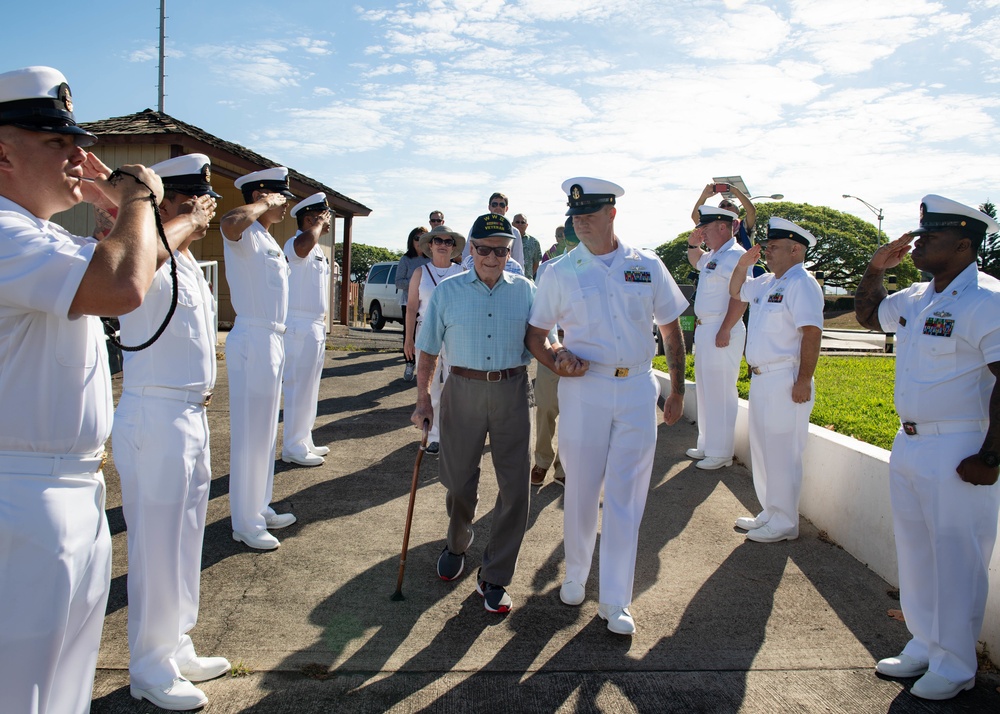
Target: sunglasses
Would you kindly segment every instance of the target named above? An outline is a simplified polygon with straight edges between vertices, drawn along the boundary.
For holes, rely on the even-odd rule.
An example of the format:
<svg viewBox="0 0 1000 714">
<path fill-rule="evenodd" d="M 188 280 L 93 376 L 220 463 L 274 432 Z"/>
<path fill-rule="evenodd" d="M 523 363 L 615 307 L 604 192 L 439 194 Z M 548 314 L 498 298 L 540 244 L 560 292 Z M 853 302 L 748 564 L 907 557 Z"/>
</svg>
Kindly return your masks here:
<svg viewBox="0 0 1000 714">
<path fill-rule="evenodd" d="M 510 247 L 492 247 L 476 245 L 472 246 L 480 256 L 489 256 L 491 253 L 498 257 L 503 258 L 507 256 L 510 252 Z"/>
<path fill-rule="evenodd" d="M 429 219 L 430 224 L 431 223 L 443 223 L 444 221 L 444 219 L 438 219 L 433 218 Z"/>
<path fill-rule="evenodd" d="M 434 236 L 432 239 L 432 243 L 436 245 L 443 245 L 454 246 L 457 244 L 453 238 L 442 238 L 438 236 Z"/>
<path fill-rule="evenodd" d="M 506 208 L 507 204 L 503 202 L 492 202 L 489 204 L 491 208 L 497 207 L 502 208 Z"/>
</svg>

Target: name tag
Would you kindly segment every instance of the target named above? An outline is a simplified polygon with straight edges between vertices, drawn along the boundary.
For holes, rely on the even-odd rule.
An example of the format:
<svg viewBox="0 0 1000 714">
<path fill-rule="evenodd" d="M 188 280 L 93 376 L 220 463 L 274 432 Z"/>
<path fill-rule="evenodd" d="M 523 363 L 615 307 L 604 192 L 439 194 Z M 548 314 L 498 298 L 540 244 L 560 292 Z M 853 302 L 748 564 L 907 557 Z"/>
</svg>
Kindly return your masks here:
<svg viewBox="0 0 1000 714">
<path fill-rule="evenodd" d="M 281 252 L 273 249 L 268 249 L 267 251 L 267 255 L 271 257 L 277 257 L 280 255 L 284 255 Z"/>
<path fill-rule="evenodd" d="M 635 283 L 651 283 L 651 275 L 649 271 L 633 270 L 624 272 L 625 281 Z"/>
<path fill-rule="evenodd" d="M 922 332 L 926 335 L 935 336 L 950 337 L 952 333 L 955 320 L 936 317 L 928 317 L 925 322 Z"/>
</svg>

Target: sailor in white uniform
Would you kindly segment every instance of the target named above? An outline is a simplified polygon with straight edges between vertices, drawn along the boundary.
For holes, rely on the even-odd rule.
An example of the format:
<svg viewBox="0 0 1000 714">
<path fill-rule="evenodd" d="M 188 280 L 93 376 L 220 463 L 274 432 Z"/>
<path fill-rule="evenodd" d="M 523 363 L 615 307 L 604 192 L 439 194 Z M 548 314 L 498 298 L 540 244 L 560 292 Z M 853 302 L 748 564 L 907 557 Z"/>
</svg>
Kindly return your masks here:
<svg viewBox="0 0 1000 714">
<path fill-rule="evenodd" d="M 0 709 L 21 714 L 81 714 L 89 710 L 111 575 L 111 539 L 105 514 L 104 444 L 112 429 L 111 383 L 104 333 L 97 315 L 118 316 L 137 309 L 154 278 L 159 240 L 153 214 L 162 196 L 161 182 L 153 171 L 138 165 L 122 166 L 121 175 L 108 182 L 109 168 L 83 149 L 97 140 L 75 124 L 70 88 L 61 72 L 46 66 L 0 73 L 0 279 L 0 504 Z M 115 212 L 118 222 L 104 226 L 102 241 L 72 235 L 49 219 L 83 201 L 93 204 L 102 224 Z"/>
<path fill-rule="evenodd" d="M 1000 225 L 984 212 L 938 195 L 926 195 L 920 205 L 920 227 L 877 250 L 857 290 L 856 311 L 862 326 L 897 333 L 895 405 L 903 425 L 894 440 L 890 461 L 890 485 L 902 611 L 912 638 L 899 655 L 881 660 L 875 669 L 886 676 L 921 677 L 910 689 L 911 695 L 934 700 L 948 699 L 974 686 L 977 669 L 976 643 L 983 623 L 988 594 L 990 561 L 996 539 L 1000 496 L 1000 281 L 977 269 L 977 255 L 987 234 L 1000 231 Z M 890 296 L 883 287 L 883 276 L 909 252 L 915 266 L 933 277 L 930 282 L 916 283 Z"/>
<path fill-rule="evenodd" d="M 615 634 L 633 634 L 636 625 L 630 611 L 639 529 L 649 485 L 656 439 L 658 384 L 650 365 L 656 349 L 651 329 L 655 320 L 666 346 L 672 386 L 664 407 L 664 420 L 673 425 L 683 412 L 685 350 L 679 320 L 688 303 L 656 254 L 625 245 L 614 233 L 615 199 L 625 192 L 619 185 L 603 180 L 581 177 L 567 180 L 562 187 L 569 197 L 569 212 L 581 244 L 550 266 L 539 284 L 525 342 L 539 362 L 560 376 L 558 391 L 560 410 L 560 454 L 567 473 L 564 519 L 566 574 L 559 595 L 568 606 L 582 604 L 596 541 L 600 495 L 604 489 L 598 614 Z M 548 333 L 557 323 L 564 331 L 563 343 L 549 347 Z"/>
<path fill-rule="evenodd" d="M 197 623 L 202 549 L 211 478 L 207 408 L 216 380 L 215 301 L 202 272 L 190 250 L 191 243 L 204 237 L 220 196 L 211 189 L 209 157 L 190 153 L 151 166 L 164 183 L 164 197 L 160 210 L 169 244 L 176 246 L 177 300 L 169 325 L 155 343 L 144 350 L 124 352 L 123 391 L 116 413 L 112 434 L 113 455 L 120 478 L 128 545 L 128 608 L 129 669 L 132 694 L 167 709 L 182 710 L 202 706 L 209 700 L 193 683 L 221 676 L 231 668 L 223 657 L 198 657 L 188 633 Z M 154 333 L 169 310 L 173 294 L 170 262 L 161 266 L 141 307 L 120 318 L 122 342 L 132 345 L 142 343 Z"/>
<path fill-rule="evenodd" d="M 330 263 L 319 244 L 319 238 L 329 232 L 331 225 L 331 213 L 324 193 L 319 192 L 296 204 L 290 212 L 298 224 L 298 233 L 284 245 L 284 250 L 289 266 L 289 307 L 284 338 L 285 362 L 283 381 L 284 404 L 283 461 L 306 466 L 321 466 L 330 449 L 325 445 L 317 446 L 313 443 L 312 432 L 318 409 L 318 394 L 326 346 L 326 318 L 329 308 L 330 278 Z"/>
<path fill-rule="evenodd" d="M 283 339 L 288 301 L 288 263 L 280 247 L 268 231 L 270 226 L 284 219 L 287 208 L 287 198 L 295 198 L 288 188 L 286 167 L 274 167 L 239 177 L 233 184 L 242 191 L 246 205 L 229 211 L 222 219 L 221 228 L 224 238 L 225 271 L 237 317 L 226 341 L 226 359 L 230 396 L 231 456 L 230 492 L 233 538 L 255 549 L 269 550 L 279 547 L 279 542 L 268 530 L 290 526 L 296 519 L 292 513 L 276 514 L 269 504 L 272 496 L 278 417 L 284 357 Z"/>
<path fill-rule="evenodd" d="M 748 531 L 747 539 L 767 543 L 797 539 L 799 523 L 798 507 L 803 474 L 802 459 L 808 433 L 809 418 L 815 398 L 813 376 L 819 355 L 822 332 L 824 300 L 821 287 L 803 266 L 807 248 L 816 244 L 816 238 L 808 231 L 785 219 L 774 217 L 769 220 L 767 238 L 742 255 L 730 279 L 730 296 L 751 305 L 746 350 L 747 361 L 753 373 L 749 398 L 749 431 L 753 480 L 762 511 L 755 517 L 737 518 L 736 526 Z M 763 249 L 770 273 L 751 279 L 746 278 Z"/>
<path fill-rule="evenodd" d="M 698 439 L 695 448 L 687 450 L 687 456 L 700 460 L 696 465 L 698 469 L 711 470 L 730 466 L 733 460 L 738 399 L 737 382 L 746 333 L 741 317 L 746 305 L 729 297 L 729 281 L 739 259 L 746 252 L 732 234 L 732 226 L 738 215 L 728 210 L 703 205 L 698 207 L 701 221 L 688 240 L 687 259 L 700 273 L 694 307 L 697 318 L 694 339 L 695 377 L 697 406 Z M 702 242 L 708 250 L 701 249 Z"/>
</svg>

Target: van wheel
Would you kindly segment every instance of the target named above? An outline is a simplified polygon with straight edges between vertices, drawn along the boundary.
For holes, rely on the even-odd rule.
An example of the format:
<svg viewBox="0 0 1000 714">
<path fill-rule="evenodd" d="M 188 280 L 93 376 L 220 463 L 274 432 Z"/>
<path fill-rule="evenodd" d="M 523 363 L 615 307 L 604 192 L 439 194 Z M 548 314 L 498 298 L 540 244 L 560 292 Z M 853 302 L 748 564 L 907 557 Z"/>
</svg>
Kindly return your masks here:
<svg viewBox="0 0 1000 714">
<path fill-rule="evenodd" d="M 386 322 L 379 302 L 374 300 L 370 307 L 369 319 L 371 326 L 374 331 L 381 331 L 383 328 Z"/>
</svg>

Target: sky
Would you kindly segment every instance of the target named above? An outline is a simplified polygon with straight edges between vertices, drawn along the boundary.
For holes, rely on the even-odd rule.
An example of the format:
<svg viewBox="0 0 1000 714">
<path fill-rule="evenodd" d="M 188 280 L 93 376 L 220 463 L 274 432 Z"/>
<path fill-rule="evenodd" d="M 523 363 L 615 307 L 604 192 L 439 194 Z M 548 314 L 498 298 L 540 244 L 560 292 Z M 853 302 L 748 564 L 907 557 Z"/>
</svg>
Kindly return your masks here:
<svg viewBox="0 0 1000 714">
<path fill-rule="evenodd" d="M 703 187 L 717 176 L 741 175 L 753 195 L 783 194 L 790 201 L 829 206 L 875 223 L 875 214 L 848 193 L 884 210 L 883 230 L 892 238 L 917 225 L 920 197 L 934 192 L 974 206 L 1000 197 L 1000 0 L 774 0 L 412 0 L 399 2 L 296 0 L 286 2 L 166 0 L 165 112 L 314 178 L 373 209 L 370 216 L 354 221 L 354 241 L 403 251 L 409 229 L 426 224 L 429 211 L 442 210 L 450 227 L 465 233 L 496 190 L 510 196 L 509 218 L 521 211 L 545 250 L 565 217 L 564 179 L 579 175 L 613 180 L 626 190 L 617 203 L 616 234 L 629 245 L 653 248 L 692 228 L 690 213 Z M 68 77 L 79 122 L 123 115 L 157 107 L 159 0 L 113 0 L 85 3 L 51 0 L 45 3 L 6 3 L 0 71 L 38 64 L 56 67 Z"/>
</svg>

